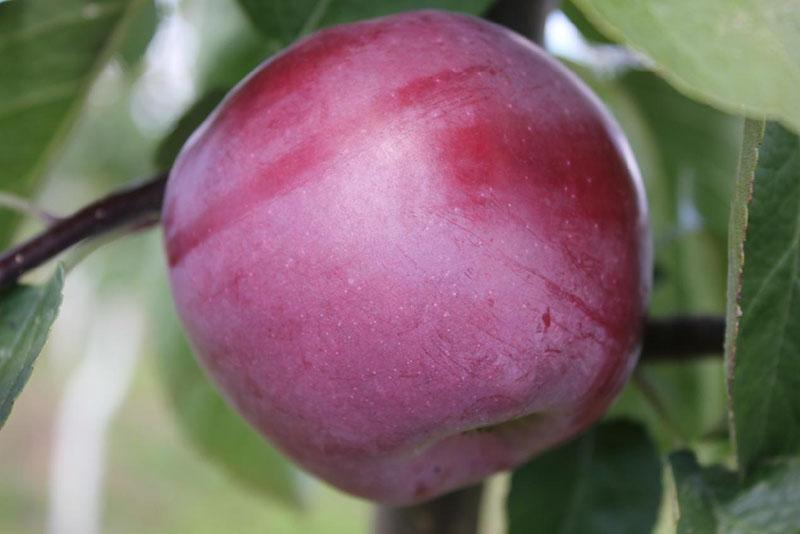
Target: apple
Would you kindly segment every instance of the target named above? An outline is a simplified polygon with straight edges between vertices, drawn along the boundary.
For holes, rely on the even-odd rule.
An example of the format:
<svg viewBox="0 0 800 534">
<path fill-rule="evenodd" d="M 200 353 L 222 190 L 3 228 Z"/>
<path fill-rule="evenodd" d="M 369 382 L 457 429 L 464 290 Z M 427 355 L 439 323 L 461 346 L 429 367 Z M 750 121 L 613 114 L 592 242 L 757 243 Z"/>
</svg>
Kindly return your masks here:
<svg viewBox="0 0 800 534">
<path fill-rule="evenodd" d="M 265 62 L 233 90 L 184 147 L 169 177 L 164 210 L 165 243 L 175 304 L 200 362 L 233 406 L 259 431 L 306 470 L 355 495 L 397 506 L 422 501 L 515 466 L 574 435 L 601 417 L 628 377 L 639 355 L 642 316 L 649 294 L 651 259 L 643 185 L 623 134 L 598 101 L 576 77 L 521 36 L 475 17 L 423 10 L 340 26 L 316 33 Z"/>
</svg>

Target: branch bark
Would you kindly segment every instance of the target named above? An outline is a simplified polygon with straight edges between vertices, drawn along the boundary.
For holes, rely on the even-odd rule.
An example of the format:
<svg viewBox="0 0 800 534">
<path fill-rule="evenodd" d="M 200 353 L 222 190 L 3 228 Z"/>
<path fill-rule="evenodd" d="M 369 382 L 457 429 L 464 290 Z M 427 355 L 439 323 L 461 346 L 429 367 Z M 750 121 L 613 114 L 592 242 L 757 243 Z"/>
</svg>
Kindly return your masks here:
<svg viewBox="0 0 800 534">
<path fill-rule="evenodd" d="M 699 315 L 701 316 L 675 316 L 660 318 L 648 318 L 645 323 L 643 346 L 641 360 L 647 362 L 670 360 L 679 360 L 694 359 L 699 357 L 720 355 L 724 352 L 725 320 L 721 316 Z"/>
<path fill-rule="evenodd" d="M 167 176 L 166 171 L 141 184 L 113 193 L 90 204 L 70 216 L 56 221 L 40 234 L 0 255 L 0 290 L 10 287 L 25 273 L 37 267 L 73 245 L 85 239 L 98 236 L 124 226 L 144 226 L 157 223 L 159 219 Z"/>
<path fill-rule="evenodd" d="M 407 507 L 379 507 L 376 514 L 375 525 L 375 534 L 476 534 L 478 529 L 478 516 L 483 486 L 478 485 L 450 493 L 430 501 Z"/>
<path fill-rule="evenodd" d="M 545 23 L 548 15 L 558 4 L 560 0 L 497 0 L 489 7 L 484 16 L 488 20 L 502 25 L 530 39 L 541 46 L 543 45 Z"/>
</svg>

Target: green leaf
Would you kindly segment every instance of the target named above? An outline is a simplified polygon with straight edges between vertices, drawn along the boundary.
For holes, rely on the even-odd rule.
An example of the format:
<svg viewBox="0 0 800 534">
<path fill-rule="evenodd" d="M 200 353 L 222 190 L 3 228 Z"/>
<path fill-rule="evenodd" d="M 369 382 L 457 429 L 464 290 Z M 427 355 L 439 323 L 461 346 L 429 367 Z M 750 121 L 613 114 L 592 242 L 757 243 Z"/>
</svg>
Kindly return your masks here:
<svg viewBox="0 0 800 534">
<path fill-rule="evenodd" d="M 507 503 L 509 534 L 579 534 L 625 533 L 638 534 L 651 531 L 656 521 L 661 495 L 661 465 L 656 448 L 641 425 L 625 421 L 614 421 L 601 424 L 569 443 L 541 455 L 514 472 Z"/>
<path fill-rule="evenodd" d="M 795 458 L 765 466 L 742 483 L 736 473 L 719 466 L 701 467 L 692 453 L 683 451 L 669 455 L 675 484 L 680 518 L 677 530 L 678 534 L 699 534 L 714 533 L 737 534 L 796 534 L 800 532 L 800 460 Z"/>
<path fill-rule="evenodd" d="M 159 357 L 160 369 L 165 380 L 165 388 L 180 427 L 195 447 L 226 470 L 238 480 L 263 495 L 290 504 L 297 504 L 299 499 L 296 472 L 290 463 L 273 448 L 232 409 L 209 381 L 195 359 L 178 322 L 168 303 L 164 302 L 162 308 L 163 316 L 159 322 L 160 353 Z"/>
<path fill-rule="evenodd" d="M 743 152 L 742 172 L 735 202 L 736 218 L 732 221 L 730 290 L 731 306 L 727 314 L 730 322 L 727 352 L 731 382 L 730 386 L 737 451 L 741 465 L 746 469 L 759 459 L 781 454 L 800 452 L 800 318 L 800 138 L 776 123 L 767 123 L 761 147 L 757 148 L 762 134 L 761 123 L 753 123 L 748 131 Z M 758 161 L 754 168 L 756 149 Z"/>
<path fill-rule="evenodd" d="M 800 131 L 800 44 L 800 4 L 795 0 L 742 0 L 732 3 L 728 0 L 666 0 L 658 2 L 645 2 L 638 0 L 574 0 L 584 12 L 607 35 L 643 53 L 655 62 L 664 77 L 686 94 L 736 114 L 765 115 L 784 122 Z"/>
<path fill-rule="evenodd" d="M 727 223 L 731 193 L 736 174 L 736 165 L 742 129 L 742 120 L 691 100 L 651 73 L 631 70 L 620 81 L 637 104 L 655 140 L 661 165 L 656 176 L 646 176 L 655 244 L 657 272 L 650 309 L 650 314 L 722 313 L 725 305 L 725 291 Z M 650 422 L 657 423 L 666 416 L 674 423 L 672 429 L 682 439 L 695 440 L 724 424 L 726 411 L 724 383 L 720 361 L 710 360 L 690 363 L 649 365 L 640 372 L 661 405 L 661 415 L 650 409 Z M 664 444 L 664 432 L 668 429 L 661 420 L 659 427 L 649 426 Z"/>
<path fill-rule="evenodd" d="M 621 81 L 639 105 L 645 117 L 651 126 L 662 154 L 662 160 L 672 187 L 668 197 L 674 219 L 678 221 L 682 209 L 694 208 L 702 218 L 699 222 L 716 236 L 723 247 L 727 236 L 729 205 L 735 179 L 742 132 L 742 120 L 692 100 L 681 94 L 652 73 L 643 71 L 628 71 Z"/>
<path fill-rule="evenodd" d="M 0 3 L 0 126 L 0 189 L 24 195 L 30 193 L 53 159 L 80 110 L 93 81 L 121 39 L 127 23 L 142 4 L 142 0 L 98 0 L 90 3 L 78 0 L 26 0 Z M 12 230 L 12 218 L 6 211 L 0 214 L 0 244 L 7 240 Z"/>
<path fill-rule="evenodd" d="M 717 466 L 702 471 L 693 453 L 686 451 L 681 451 L 670 455 L 670 463 L 675 484 L 680 517 L 677 532 L 681 534 L 702 534 L 719 532 L 716 515 L 721 499 L 730 499 L 735 493 L 738 482 L 736 474 Z"/>
<path fill-rule="evenodd" d="M 678 444 L 700 440 L 712 433 L 717 433 L 725 425 L 726 405 L 724 377 L 721 362 L 717 359 L 709 358 L 691 362 L 666 362 L 641 366 L 609 411 L 609 417 L 627 417 L 643 422 L 663 451 L 671 450 Z"/>
<path fill-rule="evenodd" d="M 221 101 L 226 94 L 225 90 L 212 90 L 197 100 L 184 114 L 170 132 L 158 146 L 155 156 L 155 163 L 157 168 L 166 169 L 172 165 L 184 143 Z"/>
<path fill-rule="evenodd" d="M 119 46 L 118 52 L 121 59 L 126 66 L 132 69 L 138 66 L 150 43 L 156 31 L 159 21 L 158 9 L 155 4 L 154 0 L 143 0 L 143 5 L 133 15 L 125 36 Z"/>
<path fill-rule="evenodd" d="M 49 281 L 39 287 L 18 285 L 7 291 L 0 294 L 0 429 L 4 424 L 15 402 L 31 374 L 34 363 L 46 341 L 49 330 L 56 317 L 61 302 L 64 277 L 63 269 L 60 265 Z"/>
<path fill-rule="evenodd" d="M 567 0 L 561 4 L 560 9 L 586 40 L 598 44 L 610 44 L 614 42 L 606 36 L 593 25 L 576 6 L 573 1 Z"/>
<path fill-rule="evenodd" d="M 481 13 L 491 4 L 491 0 L 239 0 L 242 7 L 262 34 L 285 45 L 302 36 L 322 27 L 376 17 L 414 9 L 429 8 L 452 10 L 475 14 Z"/>
</svg>

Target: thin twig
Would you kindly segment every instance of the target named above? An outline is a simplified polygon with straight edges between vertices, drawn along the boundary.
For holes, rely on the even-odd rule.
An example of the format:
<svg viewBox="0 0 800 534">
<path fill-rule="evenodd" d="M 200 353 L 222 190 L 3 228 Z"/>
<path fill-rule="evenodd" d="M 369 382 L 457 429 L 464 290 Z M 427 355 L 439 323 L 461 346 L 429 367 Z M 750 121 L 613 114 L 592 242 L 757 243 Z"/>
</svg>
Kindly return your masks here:
<svg viewBox="0 0 800 534">
<path fill-rule="evenodd" d="M 50 225 L 58 221 L 60 218 L 40 208 L 26 199 L 17 196 L 6 192 L 0 192 L 0 207 L 15 211 L 21 214 L 35 218 L 48 225 Z"/>
<path fill-rule="evenodd" d="M 408 507 L 379 507 L 375 521 L 375 534 L 476 534 L 478 527 L 478 516 L 483 486 L 478 485 L 450 493 L 429 501 Z"/>
<path fill-rule="evenodd" d="M 154 224 L 159 218 L 166 183 L 167 173 L 163 173 L 146 182 L 128 189 L 113 193 L 92 203 L 70 216 L 59 220 L 44 231 L 28 241 L 11 249 L 0 256 L 0 289 L 4 289 L 15 283 L 20 276 L 45 262 L 71 246 L 87 238 L 94 237 L 127 225 L 143 225 Z"/>
<path fill-rule="evenodd" d="M 674 446 L 681 445 L 686 442 L 686 437 L 676 422 L 663 402 L 655 387 L 650 380 L 644 373 L 644 369 L 640 367 L 635 370 L 631 380 L 634 386 L 638 389 L 645 399 L 651 406 L 656 414 L 662 422 L 672 438 Z"/>
</svg>

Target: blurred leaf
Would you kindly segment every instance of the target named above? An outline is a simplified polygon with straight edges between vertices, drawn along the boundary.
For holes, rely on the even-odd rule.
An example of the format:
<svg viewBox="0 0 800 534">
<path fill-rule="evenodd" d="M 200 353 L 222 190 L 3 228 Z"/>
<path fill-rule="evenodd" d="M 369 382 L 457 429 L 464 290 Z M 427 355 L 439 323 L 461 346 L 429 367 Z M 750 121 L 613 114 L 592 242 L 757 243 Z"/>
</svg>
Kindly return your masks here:
<svg viewBox="0 0 800 534">
<path fill-rule="evenodd" d="M 216 50 L 209 62 L 209 67 L 199 81 L 199 85 L 209 91 L 219 90 L 224 92 L 232 88 L 268 58 L 281 48 L 275 46 L 265 45 L 263 41 L 252 33 L 246 33 L 236 36 L 226 41 L 224 46 Z"/>
<path fill-rule="evenodd" d="M 105 75 L 98 79 L 92 90 L 92 101 L 82 112 L 81 118 L 70 131 L 69 140 L 65 144 L 54 164 L 57 169 L 57 182 L 51 179 L 41 196 L 41 204 L 55 207 L 57 212 L 67 211 L 61 205 L 78 206 L 86 204 L 100 194 L 119 187 L 126 187 L 137 177 L 148 177 L 160 170 L 153 167 L 152 155 L 157 144 L 151 133 L 142 130 L 134 121 L 133 113 L 136 77 L 122 69 L 107 70 Z"/>
<path fill-rule="evenodd" d="M 28 195 L 50 163 L 79 112 L 89 88 L 110 54 L 120 41 L 128 22 L 142 4 L 142 0 L 99 0 L 89 3 L 77 0 L 28 0 L 0 3 L 0 125 L 0 189 Z M 0 243 L 7 240 L 11 232 L 11 216 L 4 212 L 0 216 Z"/>
<path fill-rule="evenodd" d="M 610 44 L 614 42 L 606 36 L 595 27 L 576 6 L 572 0 L 568 0 L 561 3 L 560 8 L 564 14 L 580 32 L 585 39 L 593 43 L 600 44 Z"/>
<path fill-rule="evenodd" d="M 571 442 L 541 455 L 514 472 L 507 503 L 509 534 L 580 534 L 625 533 L 638 534 L 651 531 L 656 520 L 661 496 L 661 464 L 654 444 L 640 425 L 626 421 L 604 422 Z"/>
<path fill-rule="evenodd" d="M 718 510 L 723 502 L 731 499 L 735 496 L 738 483 L 738 478 L 736 474 L 718 466 L 702 469 L 698 464 L 694 454 L 688 451 L 681 451 L 670 455 L 669 459 L 675 483 L 680 516 L 677 532 L 681 534 L 702 534 L 720 532 L 717 518 Z"/>
<path fill-rule="evenodd" d="M 663 362 L 641 366 L 609 411 L 608 417 L 627 417 L 645 423 L 650 433 L 664 451 L 672 450 L 678 444 L 702 440 L 710 433 L 725 425 L 727 409 L 723 368 L 721 360 L 709 358 L 690 362 Z"/>
<path fill-rule="evenodd" d="M 642 2 L 638 0 L 575 0 L 576 4 L 609 36 L 649 56 L 658 66 L 661 73 L 683 92 L 737 114 L 765 115 L 785 122 L 800 131 L 800 44 L 800 4 L 795 0 L 742 0 L 732 5 L 729 0 L 673 0 L 657 2 Z"/>
<path fill-rule="evenodd" d="M 765 467 L 742 484 L 736 473 L 727 470 L 720 466 L 700 467 L 692 452 L 682 451 L 669 456 L 675 483 L 680 517 L 677 530 L 679 534 L 700 534 L 713 533 L 738 534 L 795 534 L 800 532 L 800 460 L 794 459 Z"/>
<path fill-rule="evenodd" d="M 49 330 L 56 317 L 61 302 L 64 277 L 63 268 L 59 265 L 55 273 L 48 282 L 41 286 L 16 286 L 0 295 L 0 429 L 5 423 L 16 399 L 27 382 L 34 363 L 46 341 Z"/>
<path fill-rule="evenodd" d="M 167 304 L 162 310 L 163 316 L 159 323 L 161 343 L 159 358 L 167 392 L 179 424 L 194 446 L 211 459 L 222 466 L 237 479 L 256 491 L 290 504 L 297 504 L 299 499 L 295 469 L 231 408 L 208 379 L 196 361 L 182 333 L 182 329 L 174 313 L 165 313 L 172 310 Z"/>
<path fill-rule="evenodd" d="M 735 179 L 742 131 L 742 120 L 714 109 L 685 97 L 652 73 L 643 71 L 630 71 L 624 75 L 622 82 L 639 105 L 655 133 L 667 174 L 671 177 L 674 189 L 671 196 L 672 208 L 677 216 L 681 217 L 681 210 L 695 210 L 702 218 L 700 222 L 718 237 L 723 247 L 727 236 L 728 209 Z"/>
<path fill-rule="evenodd" d="M 240 4 L 256 26 L 265 37 L 276 40 L 285 45 L 304 35 L 314 31 L 322 27 L 376 17 L 409 10 L 427 8 L 459 11 L 479 15 L 491 4 L 491 0 L 239 0 Z"/>
<path fill-rule="evenodd" d="M 268 57 L 286 45 L 275 40 L 265 39 L 240 7 L 238 0 L 184 0 L 181 4 L 181 12 L 187 23 L 191 25 L 198 35 L 202 35 L 202 44 L 195 62 L 198 96 L 212 89 L 229 89 Z"/>
<path fill-rule="evenodd" d="M 183 5 L 184 17 L 203 38 L 202 52 L 196 61 L 197 79 L 196 88 L 200 97 L 182 114 L 180 119 L 158 144 L 152 160 L 158 169 L 165 169 L 171 165 L 185 142 L 224 97 L 226 93 L 261 63 L 281 47 L 275 42 L 266 42 L 238 7 L 237 0 L 193 0 Z"/>
<path fill-rule="evenodd" d="M 745 142 L 740 187 L 736 200 L 738 219 L 734 221 L 735 238 L 732 242 L 731 308 L 728 317 L 732 321 L 727 348 L 737 451 L 742 467 L 747 468 L 760 458 L 786 453 L 800 453 L 800 315 L 800 138 L 776 123 L 768 123 L 763 131 L 760 122 L 750 126 Z"/>
<path fill-rule="evenodd" d="M 135 68 L 140 61 L 153 37 L 157 28 L 159 20 L 158 10 L 155 4 L 154 0 L 143 0 L 144 2 L 141 8 L 134 13 L 128 29 L 119 47 L 119 54 L 122 60 L 128 68 Z"/>
<path fill-rule="evenodd" d="M 722 313 L 725 305 L 725 294 L 727 223 L 742 130 L 742 120 L 693 101 L 679 93 L 652 73 L 630 70 L 620 81 L 638 105 L 655 138 L 662 164 L 662 178 L 654 189 L 652 179 L 648 183 L 657 261 L 661 274 L 654 284 L 650 314 Z M 725 387 L 721 360 L 686 363 L 649 365 L 641 370 L 642 377 L 649 385 L 682 439 L 694 441 L 724 424 L 726 414 Z M 667 429 L 661 420 L 658 428 L 655 423 L 665 415 L 652 413 L 650 429 L 663 435 Z"/>
<path fill-rule="evenodd" d="M 201 125 L 206 118 L 224 98 L 226 91 L 222 90 L 212 90 L 199 99 L 184 113 L 172 130 L 156 149 L 155 162 L 157 168 L 164 169 L 171 167 L 181 148 L 194 131 Z"/>
<path fill-rule="evenodd" d="M 691 100 L 677 92 L 651 72 L 629 71 L 619 80 L 638 106 L 655 139 L 659 152 L 662 177 L 653 189 L 653 179 L 648 182 L 657 263 L 662 275 L 654 286 L 651 313 L 720 313 L 724 307 L 725 297 L 724 279 L 726 266 L 725 246 L 727 235 L 728 206 L 735 175 L 742 121 Z"/>
</svg>

